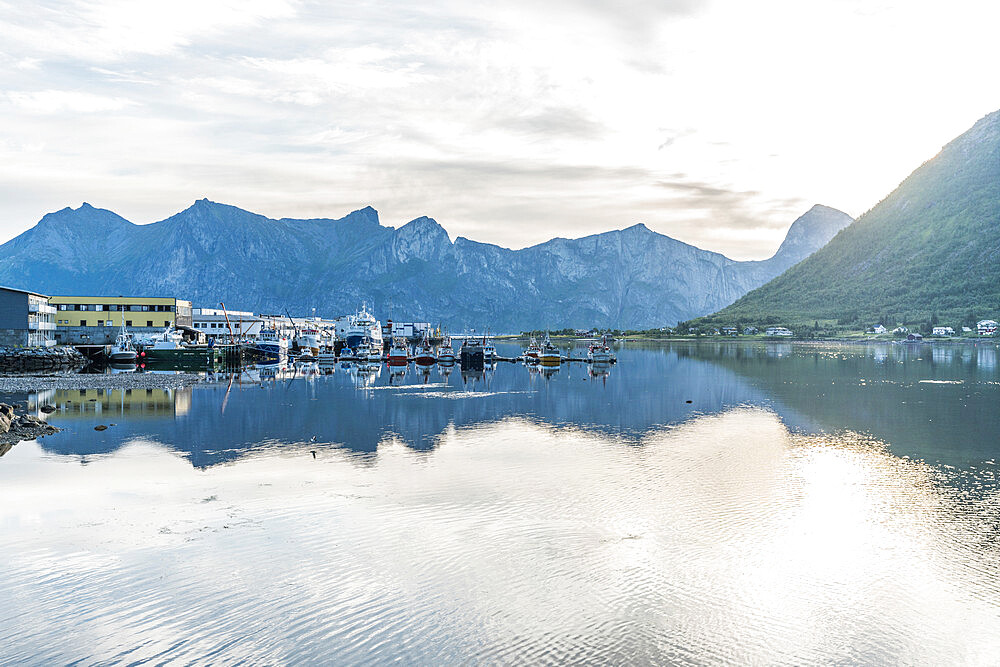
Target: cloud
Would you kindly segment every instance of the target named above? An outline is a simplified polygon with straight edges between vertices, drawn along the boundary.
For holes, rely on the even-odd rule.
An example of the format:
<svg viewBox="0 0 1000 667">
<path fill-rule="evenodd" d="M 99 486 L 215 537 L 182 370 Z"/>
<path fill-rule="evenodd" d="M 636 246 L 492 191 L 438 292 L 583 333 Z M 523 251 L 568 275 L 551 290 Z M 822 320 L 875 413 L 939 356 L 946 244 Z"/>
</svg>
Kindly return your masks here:
<svg viewBox="0 0 1000 667">
<path fill-rule="evenodd" d="M 396 3 L 333 3 L 309 0 L 151 3 L 120 0 L 0 2 L 0 102 L 6 112 L 0 134 L 0 177 L 37 196 L 38 214 L 22 217 L 27 201 L 0 205 L 1 232 L 8 237 L 30 225 L 62 198 L 95 199 L 137 221 L 160 219 L 202 195 L 276 215 L 332 216 L 372 203 L 394 225 L 426 213 L 467 237 L 519 247 L 557 236 L 576 236 L 638 223 L 696 245 L 745 257 L 773 253 L 783 229 L 814 200 L 854 212 L 866 209 L 937 148 L 1000 101 L 1000 92 L 974 83 L 991 79 L 990 21 L 953 21 L 929 4 L 887 5 L 885 11 L 858 18 L 859 2 L 776 3 L 763 8 L 730 0 L 641 0 L 616 4 L 593 0 Z M 965 36 L 946 49 L 920 50 L 941 25 Z M 912 68 L 897 68 L 869 43 L 910 60 Z M 938 90 L 939 107 L 927 108 L 926 89 Z M 843 34 L 866 36 L 848 49 Z M 881 30 L 905 18 L 906 31 Z M 894 49 L 880 38 L 891 33 Z"/>
<path fill-rule="evenodd" d="M 65 112 L 84 113 L 91 113 L 120 110 L 138 104 L 134 101 L 119 97 L 109 97 L 85 92 L 52 90 L 24 92 L 11 91 L 5 94 L 8 101 L 19 108 L 32 112 L 38 113 L 53 114 Z"/>
</svg>

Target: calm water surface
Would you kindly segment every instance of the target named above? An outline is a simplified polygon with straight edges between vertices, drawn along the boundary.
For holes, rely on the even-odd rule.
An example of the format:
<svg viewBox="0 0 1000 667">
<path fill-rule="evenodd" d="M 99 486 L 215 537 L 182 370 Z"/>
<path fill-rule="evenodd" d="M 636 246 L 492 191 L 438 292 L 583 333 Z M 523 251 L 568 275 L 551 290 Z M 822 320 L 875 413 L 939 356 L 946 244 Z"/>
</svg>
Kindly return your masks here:
<svg viewBox="0 0 1000 667">
<path fill-rule="evenodd" d="M 574 663 L 805 664 L 817 663 L 996 664 L 1000 661 L 1000 509 L 995 458 L 1000 442 L 1000 379 L 996 346 L 832 346 L 708 343 L 621 349 L 617 366 L 596 374 L 580 363 L 542 374 L 512 363 L 472 376 L 456 368 L 369 374 L 339 366 L 333 374 L 256 371 L 181 390 L 56 391 L 4 398 L 58 407 L 48 418 L 62 433 L 12 447 L 0 460 L 0 664 L 168 662 L 255 663 Z"/>
</svg>

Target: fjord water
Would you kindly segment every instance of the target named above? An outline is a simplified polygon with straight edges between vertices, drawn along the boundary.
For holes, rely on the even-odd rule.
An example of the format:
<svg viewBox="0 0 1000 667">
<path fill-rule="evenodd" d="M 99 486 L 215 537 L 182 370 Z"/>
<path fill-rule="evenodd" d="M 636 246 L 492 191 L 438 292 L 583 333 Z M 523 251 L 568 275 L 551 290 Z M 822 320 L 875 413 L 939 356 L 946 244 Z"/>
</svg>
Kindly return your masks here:
<svg viewBox="0 0 1000 667">
<path fill-rule="evenodd" d="M 582 363 L 543 373 L 505 362 L 481 375 L 448 368 L 369 375 L 341 367 L 332 374 L 251 372 L 180 390 L 56 391 L 10 398 L 57 406 L 48 421 L 65 430 L 35 442 L 18 444 L 0 458 L 0 663 L 260 662 L 355 663 L 581 662 L 994 664 L 1000 654 L 1000 510 L 996 476 L 1000 390 L 996 345 L 809 345 L 715 342 L 622 348 L 611 371 L 590 372 Z"/>
</svg>

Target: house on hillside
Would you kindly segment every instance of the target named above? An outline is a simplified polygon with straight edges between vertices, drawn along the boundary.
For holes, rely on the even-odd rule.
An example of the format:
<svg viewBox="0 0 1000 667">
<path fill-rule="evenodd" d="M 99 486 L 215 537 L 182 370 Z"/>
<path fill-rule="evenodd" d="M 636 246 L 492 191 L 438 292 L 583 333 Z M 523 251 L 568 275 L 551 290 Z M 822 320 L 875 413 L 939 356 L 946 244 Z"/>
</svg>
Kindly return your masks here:
<svg viewBox="0 0 1000 667">
<path fill-rule="evenodd" d="M 879 324 L 872 328 L 873 334 L 879 335 L 886 334 L 888 330 L 885 326 Z"/>
<path fill-rule="evenodd" d="M 892 330 L 893 335 L 894 334 L 905 334 L 909 332 L 908 328 L 903 326 L 901 326 Z"/>
<path fill-rule="evenodd" d="M 767 336 L 785 337 L 789 337 L 793 336 L 793 332 L 788 329 L 784 327 L 770 327 L 766 329 L 765 334 Z"/>
<path fill-rule="evenodd" d="M 972 331 L 972 329 L 971 328 L 967 326 L 963 326 L 962 328 L 962 332 L 965 333 L 971 333 Z"/>
<path fill-rule="evenodd" d="M 951 336 L 955 334 L 955 330 L 951 327 L 947 326 L 935 326 L 932 330 L 932 335 L 937 336 Z"/>
<path fill-rule="evenodd" d="M 721 334 L 729 336 L 734 336 L 738 335 L 737 327 L 733 326 L 725 326 L 721 328 Z"/>
<path fill-rule="evenodd" d="M 995 336 L 997 331 L 998 323 L 993 320 L 982 320 L 977 323 L 977 331 L 979 336 Z"/>
<path fill-rule="evenodd" d="M 743 331 L 743 335 L 749 336 L 751 335 L 755 335 L 758 333 L 758 329 L 755 327 L 749 326 L 751 327 L 746 327 Z"/>
</svg>

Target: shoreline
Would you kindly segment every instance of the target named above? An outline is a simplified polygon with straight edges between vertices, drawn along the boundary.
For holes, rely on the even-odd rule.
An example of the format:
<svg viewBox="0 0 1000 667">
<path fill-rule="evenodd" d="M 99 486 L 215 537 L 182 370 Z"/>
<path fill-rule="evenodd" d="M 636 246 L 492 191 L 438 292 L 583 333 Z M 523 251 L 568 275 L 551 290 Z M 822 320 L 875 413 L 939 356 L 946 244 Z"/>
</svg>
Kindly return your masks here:
<svg viewBox="0 0 1000 667">
<path fill-rule="evenodd" d="M 77 374 L 55 375 L 51 374 L 23 375 L 0 375 L 0 393 L 10 393 L 33 392 L 51 389 L 132 389 L 179 388 L 202 382 L 202 375 L 181 372 L 174 374 L 146 373 L 134 373 L 106 375 L 98 374 Z"/>
</svg>

